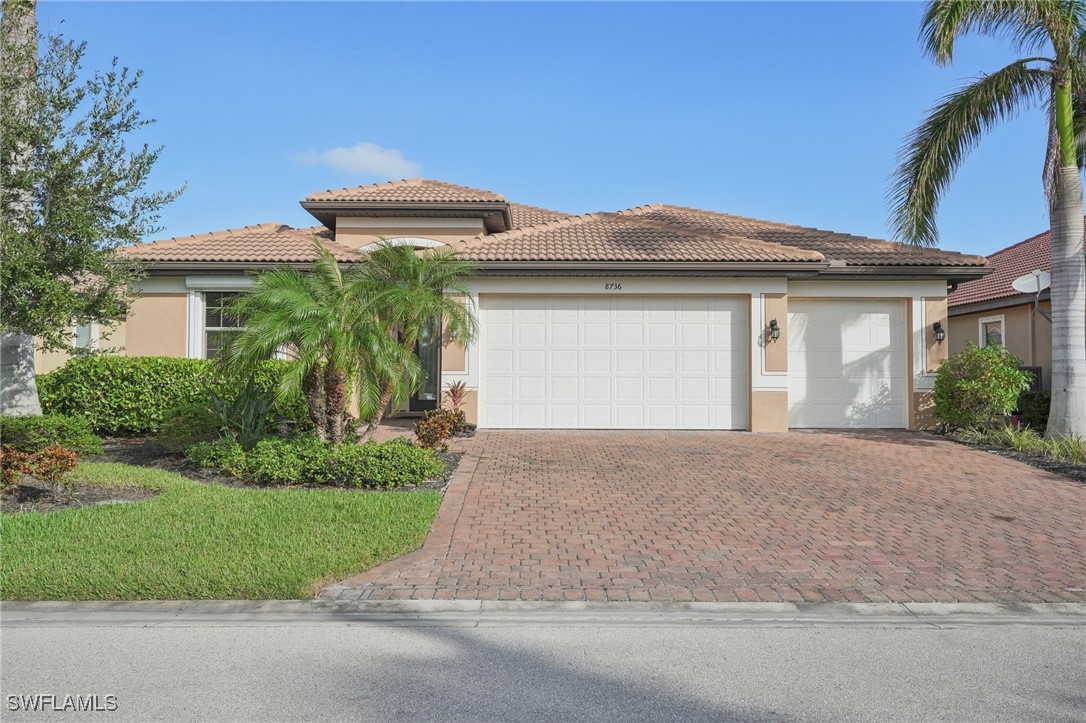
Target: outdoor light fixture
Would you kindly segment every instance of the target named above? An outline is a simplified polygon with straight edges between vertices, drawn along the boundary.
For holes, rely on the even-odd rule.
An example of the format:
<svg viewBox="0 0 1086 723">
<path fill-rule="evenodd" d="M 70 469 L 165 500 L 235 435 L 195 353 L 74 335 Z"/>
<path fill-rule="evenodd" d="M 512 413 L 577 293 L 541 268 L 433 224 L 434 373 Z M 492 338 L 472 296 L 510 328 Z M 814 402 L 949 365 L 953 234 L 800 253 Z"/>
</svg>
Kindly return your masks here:
<svg viewBox="0 0 1086 723">
<path fill-rule="evenodd" d="M 941 322 L 935 321 L 933 326 L 934 336 L 935 340 L 940 344 L 944 341 L 946 334 L 942 326 Z"/>
<path fill-rule="evenodd" d="M 780 336 L 780 328 L 776 319 L 772 319 L 769 324 L 769 334 L 771 341 L 775 342 L 779 340 Z"/>
</svg>

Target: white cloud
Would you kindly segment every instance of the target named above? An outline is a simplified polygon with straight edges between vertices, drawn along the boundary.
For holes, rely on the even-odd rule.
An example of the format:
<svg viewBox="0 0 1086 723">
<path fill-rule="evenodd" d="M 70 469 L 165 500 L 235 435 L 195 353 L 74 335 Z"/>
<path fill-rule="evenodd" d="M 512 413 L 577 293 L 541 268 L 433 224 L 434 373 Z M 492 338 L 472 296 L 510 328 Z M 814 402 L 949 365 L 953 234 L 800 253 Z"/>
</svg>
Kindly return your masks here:
<svg viewBox="0 0 1086 723">
<path fill-rule="evenodd" d="M 369 142 L 360 142 L 350 147 L 338 147 L 323 151 L 308 151 L 295 156 L 298 162 L 308 165 L 323 165 L 345 172 L 370 175 L 390 179 L 409 177 L 418 175 L 422 164 L 405 158 L 401 151 L 393 149 L 387 149 L 375 143 Z"/>
</svg>

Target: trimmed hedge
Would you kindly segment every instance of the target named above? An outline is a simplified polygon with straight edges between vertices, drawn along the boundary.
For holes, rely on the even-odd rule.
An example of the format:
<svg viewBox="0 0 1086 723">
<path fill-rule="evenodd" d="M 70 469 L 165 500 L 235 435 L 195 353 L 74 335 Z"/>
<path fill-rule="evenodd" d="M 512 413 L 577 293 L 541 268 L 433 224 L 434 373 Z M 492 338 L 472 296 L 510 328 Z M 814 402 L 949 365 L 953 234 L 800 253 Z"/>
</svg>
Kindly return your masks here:
<svg viewBox="0 0 1086 723">
<path fill-rule="evenodd" d="M 1051 393 L 1044 391 L 1027 391 L 1022 394 L 1019 403 L 1023 413 L 1023 423 L 1033 429 L 1041 436 L 1045 434 L 1050 410 L 1051 398 Z"/>
<path fill-rule="evenodd" d="M 157 431 L 170 410 L 193 405 L 206 405 L 212 392 L 225 396 L 236 393 L 245 381 L 228 374 L 215 361 L 164 357 L 133 357 L 102 355 L 71 359 L 61 368 L 36 378 L 43 411 L 81 417 L 87 420 L 95 432 L 105 435 L 142 434 Z M 269 360 L 258 367 L 254 375 L 257 386 L 274 394 L 290 361 Z M 284 402 L 278 402 L 273 413 L 277 418 L 305 425 L 308 419 L 304 397 L 299 393 Z"/>
<path fill-rule="evenodd" d="M 102 453 L 101 439 L 92 432 L 90 425 L 86 419 L 58 414 L 49 414 L 40 416 L 0 417 L 0 445 L 6 448 L 29 454 L 36 454 L 56 445 L 73 451 L 82 456 Z"/>
<path fill-rule="evenodd" d="M 441 474 L 445 466 L 432 453 L 401 438 L 382 443 L 336 444 L 321 441 L 314 437 L 302 436 L 293 438 L 271 437 L 259 442 L 247 453 L 232 438 L 197 444 L 187 450 L 188 458 L 199 466 L 214 468 L 256 483 L 269 485 L 322 484 L 360 488 L 389 488 L 422 483 Z"/>
</svg>

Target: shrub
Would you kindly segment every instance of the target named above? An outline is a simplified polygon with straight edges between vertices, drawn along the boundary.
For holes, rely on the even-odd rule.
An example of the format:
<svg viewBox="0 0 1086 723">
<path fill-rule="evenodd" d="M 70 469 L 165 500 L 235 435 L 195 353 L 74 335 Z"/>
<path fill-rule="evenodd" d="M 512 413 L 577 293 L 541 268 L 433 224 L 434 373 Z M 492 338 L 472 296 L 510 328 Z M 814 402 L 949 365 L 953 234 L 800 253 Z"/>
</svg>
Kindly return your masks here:
<svg viewBox="0 0 1086 723">
<path fill-rule="evenodd" d="M 422 483 L 441 474 L 445 467 L 431 452 L 399 439 L 384 443 L 369 442 L 359 445 L 324 442 L 308 435 L 290 438 L 270 438 L 259 441 L 248 454 L 232 439 L 197 444 L 188 451 L 189 458 L 200 466 L 218 468 L 260 484 L 278 484 L 314 483 L 363 488 L 392 487 Z"/>
<path fill-rule="evenodd" d="M 244 449 L 232 438 L 221 438 L 212 442 L 201 442 L 187 449 L 186 454 L 189 460 L 201 467 L 208 468 L 215 468 L 226 472 L 233 476 L 243 476 L 246 470 L 246 455 Z"/>
<path fill-rule="evenodd" d="M 141 434 L 158 431 L 168 411 L 184 406 L 209 404 L 211 393 L 226 397 L 235 394 L 244 381 L 228 373 L 213 360 L 184 359 L 165 357 L 132 357 L 101 355 L 71 359 L 61 368 L 37 378 L 42 408 L 47 411 L 86 418 L 95 432 L 106 435 Z M 253 374 L 254 385 L 266 392 L 275 394 L 290 361 L 270 360 L 261 364 Z M 308 424 L 308 413 L 304 398 L 300 392 L 276 403 L 274 416 L 301 425 Z"/>
<path fill-rule="evenodd" d="M 5 493 L 18 484 L 23 474 L 31 474 L 32 470 L 31 463 L 31 454 L 13 449 L 0 449 L 0 494 Z"/>
<path fill-rule="evenodd" d="M 32 474 L 38 479 L 50 485 L 56 494 L 62 491 L 72 492 L 72 487 L 67 476 L 78 464 L 78 458 L 76 453 L 59 445 L 54 445 L 32 456 L 31 462 Z"/>
<path fill-rule="evenodd" d="M 0 443 L 9 448 L 33 454 L 56 445 L 70 449 L 82 455 L 101 454 L 101 439 L 92 432 L 89 424 L 84 418 L 55 414 L 48 414 L 43 416 L 0 417 Z"/>
<path fill-rule="evenodd" d="M 328 452 L 328 444 L 312 436 L 302 436 L 291 438 L 269 438 L 258 442 L 246 456 L 247 467 L 246 476 L 254 482 L 261 484 L 292 484 L 301 482 L 320 483 L 327 481 L 325 469 Z"/>
<path fill-rule="evenodd" d="M 382 487 L 394 487 L 422 483 L 442 473 L 445 467 L 430 451 L 413 445 L 401 438 L 380 444 L 373 442 L 357 445 L 332 445 L 326 463 L 326 473 L 329 481 L 334 484 L 361 488 Z"/>
<path fill-rule="evenodd" d="M 449 448 L 446 441 L 450 436 L 463 430 L 466 424 L 464 412 L 446 409 L 437 409 L 426 412 L 415 426 L 415 434 L 419 445 L 424 448 L 445 451 Z"/>
<path fill-rule="evenodd" d="M 1051 398 L 1051 393 L 1043 391 L 1027 391 L 1021 395 L 1020 403 L 1023 414 L 1023 423 L 1035 430 L 1043 437 L 1046 431 L 1050 408 Z"/>
<path fill-rule="evenodd" d="M 944 362 L 938 371 L 933 394 L 935 418 L 952 429 L 993 426 L 999 417 L 1013 412 L 1020 394 L 1029 386 L 1032 375 L 1018 369 L 1020 362 L 1002 346 L 996 345 L 981 348 L 967 342 L 967 348 Z"/>
<path fill-rule="evenodd" d="M 1053 444 L 1053 456 L 1063 461 L 1073 464 L 1082 464 L 1086 463 L 1086 439 L 1077 435 L 1070 435 L 1070 436 L 1054 440 L 1051 440 Z"/>
<path fill-rule="evenodd" d="M 167 450 L 174 452 L 181 452 L 201 442 L 210 442 L 217 438 L 219 426 L 218 422 L 206 406 L 191 404 L 169 410 L 164 415 L 156 441 Z"/>
</svg>

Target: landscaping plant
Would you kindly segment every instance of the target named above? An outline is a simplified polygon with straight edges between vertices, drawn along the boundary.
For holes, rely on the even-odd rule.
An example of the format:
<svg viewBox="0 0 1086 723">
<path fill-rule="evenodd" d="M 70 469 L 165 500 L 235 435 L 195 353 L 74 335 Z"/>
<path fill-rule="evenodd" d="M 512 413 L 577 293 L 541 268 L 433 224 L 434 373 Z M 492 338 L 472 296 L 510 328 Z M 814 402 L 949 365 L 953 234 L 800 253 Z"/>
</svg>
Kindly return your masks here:
<svg viewBox="0 0 1086 723">
<path fill-rule="evenodd" d="M 102 453 L 101 439 L 92 432 L 90 424 L 83 418 L 57 414 L 14 417 L 0 417 L 0 442 L 4 447 L 30 453 L 36 453 L 47 448 L 57 445 L 70 449 L 81 455 L 92 455 Z"/>
<path fill-rule="evenodd" d="M 0 449 L 0 491 L 7 492 L 19 484 L 23 475 L 29 475 L 49 485 L 55 495 L 72 492 L 72 488 L 67 475 L 79 464 L 76 452 L 55 444 L 33 453 L 8 448 Z"/>
<path fill-rule="evenodd" d="M 170 410 L 165 413 L 158 433 L 155 438 L 162 447 L 171 452 L 181 452 L 201 442 L 210 442 L 218 437 L 219 423 L 207 405 L 189 404 Z"/>
<path fill-rule="evenodd" d="M 993 345 L 981 348 L 967 342 L 966 349 L 945 361 L 938 370 L 933 393 L 933 416 L 950 429 L 977 428 L 991 428 L 1000 418 L 1013 412 L 1019 396 L 1031 383 L 1032 375 L 1019 369 L 1020 362 L 1002 345 Z"/>
<path fill-rule="evenodd" d="M 229 436 L 236 440 L 241 447 L 247 451 L 268 435 L 277 422 L 272 416 L 275 406 L 274 395 L 258 387 L 251 376 L 242 388 L 231 394 L 210 393 L 209 411 L 219 430 L 221 436 Z"/>
<path fill-rule="evenodd" d="M 1044 436 L 1050 411 L 1051 393 L 1046 391 L 1027 391 L 1021 395 L 1020 404 L 1022 411 L 1022 422 L 1036 431 L 1039 435 Z"/>
<path fill-rule="evenodd" d="M 58 413 L 86 419 L 96 433 L 111 436 L 157 432 L 166 418 L 176 409 L 194 406 L 208 409 L 211 394 L 230 398 L 250 379 L 262 392 L 274 394 L 280 389 L 283 378 L 291 372 L 295 362 L 265 359 L 249 368 L 244 377 L 234 374 L 213 360 L 160 357 L 101 356 L 70 359 L 56 371 L 37 377 L 42 405 L 47 413 Z M 308 417 L 305 401 L 299 392 L 278 397 L 273 416 L 299 426 L 308 426 Z"/>
<path fill-rule="evenodd" d="M 23 475 L 32 474 L 31 455 L 27 453 L 14 449 L 0 448 L 0 494 L 6 493 L 19 484 Z"/>
<path fill-rule="evenodd" d="M 415 425 L 414 430 L 418 444 L 422 447 L 443 452 L 448 450 L 447 439 L 462 430 L 465 425 L 464 412 L 445 409 L 436 409 L 425 412 L 422 417 Z"/>
</svg>

